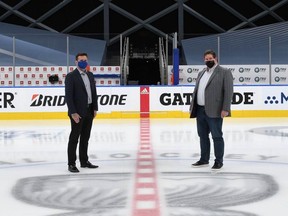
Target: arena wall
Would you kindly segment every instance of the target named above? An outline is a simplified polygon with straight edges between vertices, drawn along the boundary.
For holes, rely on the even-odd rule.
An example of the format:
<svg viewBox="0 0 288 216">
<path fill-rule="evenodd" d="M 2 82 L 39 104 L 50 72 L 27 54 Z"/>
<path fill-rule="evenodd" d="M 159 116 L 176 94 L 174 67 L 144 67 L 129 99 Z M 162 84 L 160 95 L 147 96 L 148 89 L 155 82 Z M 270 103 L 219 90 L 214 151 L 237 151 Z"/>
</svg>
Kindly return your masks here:
<svg viewBox="0 0 288 216">
<path fill-rule="evenodd" d="M 120 86 L 97 86 L 99 109 L 97 118 L 138 118 L 142 117 L 159 118 L 189 118 L 189 107 L 194 86 L 128 86 L 124 87 Z M 0 120 L 17 119 L 63 119 L 67 118 L 67 107 L 65 102 L 64 87 L 60 86 L 57 87 L 26 87 L 0 88 Z M 232 102 L 232 117 L 288 117 L 288 85 L 277 86 L 263 85 L 257 85 L 255 86 L 234 86 L 234 94 Z"/>
</svg>

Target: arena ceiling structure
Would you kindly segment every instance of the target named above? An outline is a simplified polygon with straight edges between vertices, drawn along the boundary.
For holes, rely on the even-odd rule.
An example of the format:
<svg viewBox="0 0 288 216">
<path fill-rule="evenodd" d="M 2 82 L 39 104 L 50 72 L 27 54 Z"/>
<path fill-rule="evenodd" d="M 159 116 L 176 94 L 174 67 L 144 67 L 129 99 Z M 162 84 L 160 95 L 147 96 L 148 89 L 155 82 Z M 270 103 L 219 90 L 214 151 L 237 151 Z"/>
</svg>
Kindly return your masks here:
<svg viewBox="0 0 288 216">
<path fill-rule="evenodd" d="M 129 37 L 131 42 L 137 45 L 153 46 L 155 42 L 157 43 L 159 37 L 169 36 L 170 41 L 172 40 L 171 36 L 175 31 L 178 34 L 179 40 L 227 32 L 281 22 L 288 21 L 288 0 L 162 0 L 129 1 L 119 0 L 25 0 L 20 1 L 16 0 L 0 0 L 0 22 L 19 25 L 29 28 L 34 28 L 71 35 L 86 37 L 105 40 L 108 49 L 115 44 L 119 44 L 120 34 L 124 37 Z"/>
<path fill-rule="evenodd" d="M 136 81 L 140 84 L 158 84 L 160 77 L 157 58 L 150 59 L 144 59 L 139 63 L 137 58 L 132 58 L 130 53 L 143 54 L 154 52 L 157 57 L 159 38 L 168 38 L 169 44 L 166 50 L 168 54 L 168 64 L 172 62 L 172 44 L 174 33 L 177 33 L 180 52 L 180 65 L 187 62 L 184 52 L 184 40 L 205 36 L 209 36 L 268 25 L 288 21 L 288 0 L 144 0 L 65 0 L 0 0 L 0 23 L 14 24 L 23 27 L 43 30 L 61 35 L 77 36 L 100 40 L 107 45 L 100 54 L 100 48 L 96 53 L 101 55 L 101 65 L 120 65 L 121 38 L 129 38 L 129 74 L 128 81 Z M 46 44 L 48 38 L 42 37 Z"/>
</svg>

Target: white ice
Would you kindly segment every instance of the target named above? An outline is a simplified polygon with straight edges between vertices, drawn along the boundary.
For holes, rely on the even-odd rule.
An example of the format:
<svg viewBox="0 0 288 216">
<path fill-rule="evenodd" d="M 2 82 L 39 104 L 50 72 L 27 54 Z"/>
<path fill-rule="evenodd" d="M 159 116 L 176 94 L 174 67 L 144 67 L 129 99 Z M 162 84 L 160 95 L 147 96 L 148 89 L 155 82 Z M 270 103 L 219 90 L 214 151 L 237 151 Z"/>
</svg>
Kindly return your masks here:
<svg viewBox="0 0 288 216">
<path fill-rule="evenodd" d="M 89 147 L 89 153 L 90 161 L 100 166 L 98 169 L 80 169 L 80 173 L 76 174 L 69 173 L 67 169 L 67 142 L 70 130 L 69 120 L 36 120 L 30 121 L 22 120 L 0 121 L 0 216 L 20 216 L 24 215 L 35 216 L 83 215 L 104 216 L 135 216 L 132 211 L 134 200 L 137 153 L 140 143 L 140 119 L 95 119 L 93 126 Z M 225 143 L 225 154 L 223 170 L 216 172 L 211 172 L 211 168 L 214 158 L 212 140 L 210 167 L 200 168 L 192 168 L 191 164 L 199 159 L 199 142 L 194 119 L 148 119 L 150 130 L 150 144 L 153 149 L 154 161 L 157 172 L 157 191 L 159 195 L 160 216 L 269 216 L 273 215 L 286 216 L 288 211 L 287 199 L 288 195 L 288 118 L 225 118 L 223 128 Z M 152 193 L 152 188 L 141 191 Z M 152 182 L 148 178 L 140 181 Z"/>
</svg>

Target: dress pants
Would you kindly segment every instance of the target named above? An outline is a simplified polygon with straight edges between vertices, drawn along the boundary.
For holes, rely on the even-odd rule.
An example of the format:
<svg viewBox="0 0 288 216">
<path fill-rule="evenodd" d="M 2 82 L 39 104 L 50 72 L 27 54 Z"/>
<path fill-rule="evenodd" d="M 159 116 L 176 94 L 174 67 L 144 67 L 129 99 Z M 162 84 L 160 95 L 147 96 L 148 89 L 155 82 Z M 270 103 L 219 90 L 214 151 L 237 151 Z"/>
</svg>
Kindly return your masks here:
<svg viewBox="0 0 288 216">
<path fill-rule="evenodd" d="M 204 106 L 198 106 L 197 111 L 197 127 L 198 135 L 200 138 L 200 144 L 201 154 L 200 161 L 207 163 L 209 163 L 210 155 L 210 144 L 209 133 L 211 132 L 212 137 L 214 145 L 215 162 L 223 163 L 224 149 L 224 143 L 223 134 L 222 130 L 223 118 L 219 117 L 220 118 L 211 118 L 206 115 Z"/>
<path fill-rule="evenodd" d="M 93 116 L 92 111 L 93 113 L 92 107 L 87 106 L 87 112 L 86 116 L 82 116 L 79 123 L 75 123 L 75 122 L 70 115 L 70 119 L 71 125 L 71 130 L 68 143 L 68 147 L 67 151 L 68 155 L 68 165 L 74 165 L 76 164 L 76 160 L 77 158 L 76 153 L 78 141 L 79 139 L 79 159 L 81 164 L 85 164 L 88 160 L 88 152 L 87 154 L 88 148 L 88 144 L 90 137 L 91 130 L 93 121 Z"/>
</svg>

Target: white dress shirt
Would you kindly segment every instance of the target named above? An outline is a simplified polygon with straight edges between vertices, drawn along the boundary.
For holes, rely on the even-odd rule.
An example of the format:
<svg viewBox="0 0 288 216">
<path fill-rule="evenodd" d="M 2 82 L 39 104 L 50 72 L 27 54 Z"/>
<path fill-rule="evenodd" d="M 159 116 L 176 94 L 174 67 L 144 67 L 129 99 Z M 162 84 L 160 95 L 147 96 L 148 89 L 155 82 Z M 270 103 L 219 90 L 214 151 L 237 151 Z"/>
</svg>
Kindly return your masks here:
<svg viewBox="0 0 288 216">
<path fill-rule="evenodd" d="M 90 82 L 87 74 L 85 73 L 87 72 L 79 71 L 81 75 L 83 81 L 85 85 L 86 90 L 88 97 L 88 105 L 92 103 L 92 95 L 91 91 Z"/>
<path fill-rule="evenodd" d="M 208 67 L 202 76 L 199 82 L 199 85 L 197 93 L 197 104 L 201 106 L 205 106 L 205 89 L 210 78 L 212 74 L 213 73 L 216 66 L 215 64 L 213 67 L 209 69 Z"/>
</svg>

